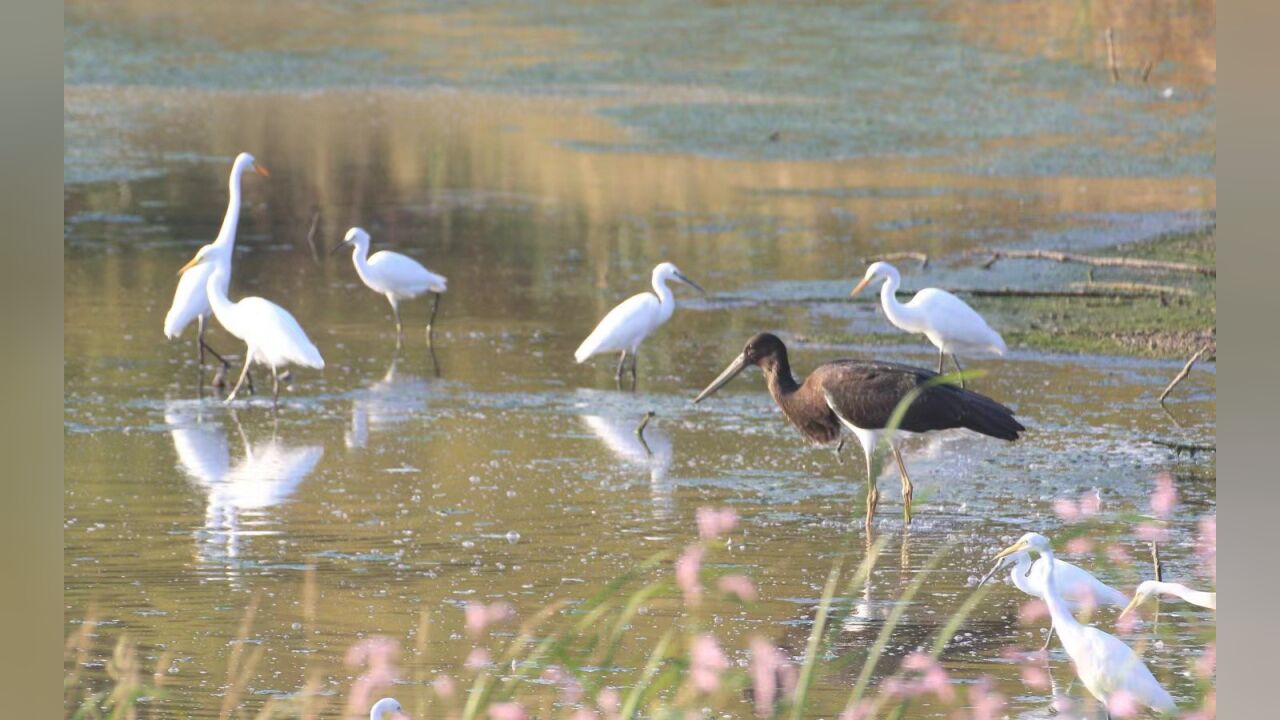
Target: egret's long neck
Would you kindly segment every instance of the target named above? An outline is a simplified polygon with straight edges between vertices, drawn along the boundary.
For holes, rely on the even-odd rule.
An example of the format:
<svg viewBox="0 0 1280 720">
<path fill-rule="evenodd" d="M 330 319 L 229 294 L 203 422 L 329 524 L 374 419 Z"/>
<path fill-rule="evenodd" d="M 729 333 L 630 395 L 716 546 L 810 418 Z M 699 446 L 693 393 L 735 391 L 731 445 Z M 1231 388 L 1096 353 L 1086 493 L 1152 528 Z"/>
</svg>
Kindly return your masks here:
<svg viewBox="0 0 1280 720">
<path fill-rule="evenodd" d="M 1199 606 L 1216 609 L 1216 593 L 1193 590 L 1179 583 L 1170 583 L 1162 582 L 1157 585 L 1159 591 L 1175 595 L 1185 601 Z"/>
<path fill-rule="evenodd" d="M 368 263 L 367 264 L 368 250 L 368 244 L 361 242 L 357 242 L 353 244 L 352 256 L 354 265 L 358 273 L 362 279 L 367 279 Z"/>
<path fill-rule="evenodd" d="M 207 281 L 207 293 L 211 308 L 220 321 L 226 323 L 221 319 L 227 317 L 227 312 L 233 309 L 234 304 L 230 300 L 227 293 L 227 279 L 223 268 L 216 268 Z"/>
<path fill-rule="evenodd" d="M 659 300 L 661 305 L 665 308 L 674 307 L 674 295 L 666 283 L 666 279 L 659 275 L 655 274 L 651 282 L 653 289 Z"/>
<path fill-rule="evenodd" d="M 918 313 L 897 301 L 896 293 L 900 286 L 900 277 L 896 275 L 888 275 L 881 289 L 880 293 L 882 306 L 890 322 L 901 329 L 913 329 L 919 322 Z"/>
<path fill-rule="evenodd" d="M 1054 570 L 1055 563 L 1052 551 L 1043 551 L 1040 556 L 1047 562 L 1046 575 L 1046 591 L 1043 599 L 1048 606 L 1051 618 L 1061 637 L 1063 628 L 1079 627 L 1080 623 L 1074 617 L 1058 593 Z"/>
<path fill-rule="evenodd" d="M 1030 582 L 1027 576 L 1033 565 L 1029 553 L 1022 552 L 1017 554 L 1015 561 L 1015 565 L 1011 575 L 1011 578 L 1015 586 L 1020 590 L 1030 595 L 1036 595 L 1037 593 L 1032 591 Z"/>
<path fill-rule="evenodd" d="M 222 224 L 214 244 L 232 246 L 235 242 L 241 205 L 241 179 L 242 173 L 239 167 L 234 167 L 230 175 L 229 182 L 229 199 Z"/>
</svg>

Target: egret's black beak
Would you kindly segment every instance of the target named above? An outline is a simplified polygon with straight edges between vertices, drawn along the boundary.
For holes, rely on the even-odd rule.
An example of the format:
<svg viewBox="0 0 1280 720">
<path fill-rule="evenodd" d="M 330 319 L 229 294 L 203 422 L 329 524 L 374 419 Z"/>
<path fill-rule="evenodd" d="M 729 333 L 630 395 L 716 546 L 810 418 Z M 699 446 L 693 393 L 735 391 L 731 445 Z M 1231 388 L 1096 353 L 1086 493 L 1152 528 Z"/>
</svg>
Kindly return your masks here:
<svg viewBox="0 0 1280 720">
<path fill-rule="evenodd" d="M 334 246 L 330 252 L 330 255 L 336 254 L 340 250 L 350 245 L 350 243 L 348 240 L 344 239 Z"/>
<path fill-rule="evenodd" d="M 703 288 L 691 279 L 682 273 L 678 272 L 673 273 L 677 279 L 695 289 L 705 297 L 707 294 Z"/>
<path fill-rule="evenodd" d="M 743 371 L 748 365 L 745 354 L 740 354 L 722 373 L 693 400 L 695 404 L 707 397 L 713 394 Z"/>
</svg>

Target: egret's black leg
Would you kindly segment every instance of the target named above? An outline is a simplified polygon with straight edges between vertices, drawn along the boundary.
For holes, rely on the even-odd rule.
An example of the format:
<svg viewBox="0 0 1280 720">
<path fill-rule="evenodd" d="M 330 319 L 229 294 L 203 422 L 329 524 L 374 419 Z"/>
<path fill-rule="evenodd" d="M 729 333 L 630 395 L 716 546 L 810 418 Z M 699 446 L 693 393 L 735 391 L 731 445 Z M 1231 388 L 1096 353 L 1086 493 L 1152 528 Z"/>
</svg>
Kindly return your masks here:
<svg viewBox="0 0 1280 720">
<path fill-rule="evenodd" d="M 900 478 L 902 485 L 902 491 L 904 506 L 904 513 L 908 521 L 910 520 L 912 504 L 913 490 L 913 486 L 906 470 L 904 462 L 900 453 L 896 446 L 891 445 L 893 454 L 900 474 Z"/>
<path fill-rule="evenodd" d="M 837 447 L 835 449 L 835 456 L 838 463 L 843 464 L 843 459 L 841 453 L 845 445 L 846 441 L 845 437 L 841 436 L 839 440 Z"/>
<path fill-rule="evenodd" d="M 631 386 L 631 390 L 634 392 L 637 386 L 637 375 L 638 353 L 631 353 L 631 377 L 632 381 Z"/>
<path fill-rule="evenodd" d="M 242 385 L 245 383 L 249 373 L 249 367 L 252 360 L 253 354 L 252 350 L 247 348 L 245 358 L 245 363 L 241 374 L 236 384 L 227 398 L 225 402 L 229 403 L 233 401 Z"/>
<path fill-rule="evenodd" d="M 938 374 L 942 374 L 944 372 L 944 368 L 945 352 L 941 349 L 939 350 L 938 371 L 937 369 Z"/>
<path fill-rule="evenodd" d="M 958 356 L 953 353 L 951 357 L 956 369 L 960 374 L 960 386 L 962 389 L 965 388 L 965 383 L 963 374 L 963 370 L 958 360 Z"/>
<path fill-rule="evenodd" d="M 874 450 L 864 452 L 866 462 L 867 476 L 867 489 L 866 514 L 865 523 L 868 528 L 871 526 L 878 502 L 878 491 L 873 471 L 872 455 Z"/>
<path fill-rule="evenodd" d="M 273 408 L 278 408 L 279 386 L 279 376 L 276 368 L 273 365 L 271 369 L 273 381 Z"/>
<path fill-rule="evenodd" d="M 426 327 L 428 343 L 433 346 L 433 331 L 434 321 L 437 315 L 438 309 L 441 299 L 441 293 L 433 293 L 434 297 L 431 313 Z"/>
</svg>

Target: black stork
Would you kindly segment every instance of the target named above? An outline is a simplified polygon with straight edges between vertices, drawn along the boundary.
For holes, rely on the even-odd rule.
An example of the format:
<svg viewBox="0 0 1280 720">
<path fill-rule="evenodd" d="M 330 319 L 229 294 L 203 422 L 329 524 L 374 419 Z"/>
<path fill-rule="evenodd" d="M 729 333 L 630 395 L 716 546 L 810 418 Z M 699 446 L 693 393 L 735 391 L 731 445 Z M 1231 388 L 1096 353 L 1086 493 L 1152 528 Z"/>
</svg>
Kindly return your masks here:
<svg viewBox="0 0 1280 720">
<path fill-rule="evenodd" d="M 843 358 L 818 365 L 802 383 L 797 383 L 791 372 L 786 346 L 777 336 L 761 332 L 748 340 L 741 354 L 692 401 L 696 404 L 717 391 L 752 364 L 762 368 L 771 396 L 799 431 L 817 444 L 837 442 L 845 427 L 857 437 L 865 453 L 868 481 L 867 520 L 869 524 L 879 501 L 871 463 L 874 451 L 899 402 L 914 391 L 918 393 L 907 408 L 897 428 L 898 433 L 920 433 L 961 427 L 1010 442 L 1026 428 L 1015 419 L 1012 410 L 985 396 L 948 383 L 931 382 L 939 373 L 898 363 Z M 900 453 L 892 437 L 889 442 L 900 473 L 906 515 L 909 519 L 913 487 Z"/>
</svg>

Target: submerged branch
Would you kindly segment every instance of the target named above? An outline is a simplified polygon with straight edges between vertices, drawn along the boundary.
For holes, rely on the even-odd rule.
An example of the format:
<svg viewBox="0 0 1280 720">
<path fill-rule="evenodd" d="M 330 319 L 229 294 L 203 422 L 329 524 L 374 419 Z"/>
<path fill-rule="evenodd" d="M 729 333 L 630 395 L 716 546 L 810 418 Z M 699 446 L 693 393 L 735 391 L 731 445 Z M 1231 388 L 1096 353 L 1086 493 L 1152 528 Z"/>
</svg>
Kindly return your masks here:
<svg viewBox="0 0 1280 720">
<path fill-rule="evenodd" d="M 1036 259 L 1054 261 L 1062 263 L 1077 263 L 1098 266 L 1191 273 L 1199 274 L 1216 278 L 1216 267 L 1205 266 L 1179 262 L 1117 256 L 1102 256 L 1084 255 L 1048 250 L 1007 250 L 987 248 L 980 248 L 964 252 L 961 256 L 973 256 L 986 255 L 991 257 L 982 267 L 987 270 L 999 259 Z"/>
</svg>

